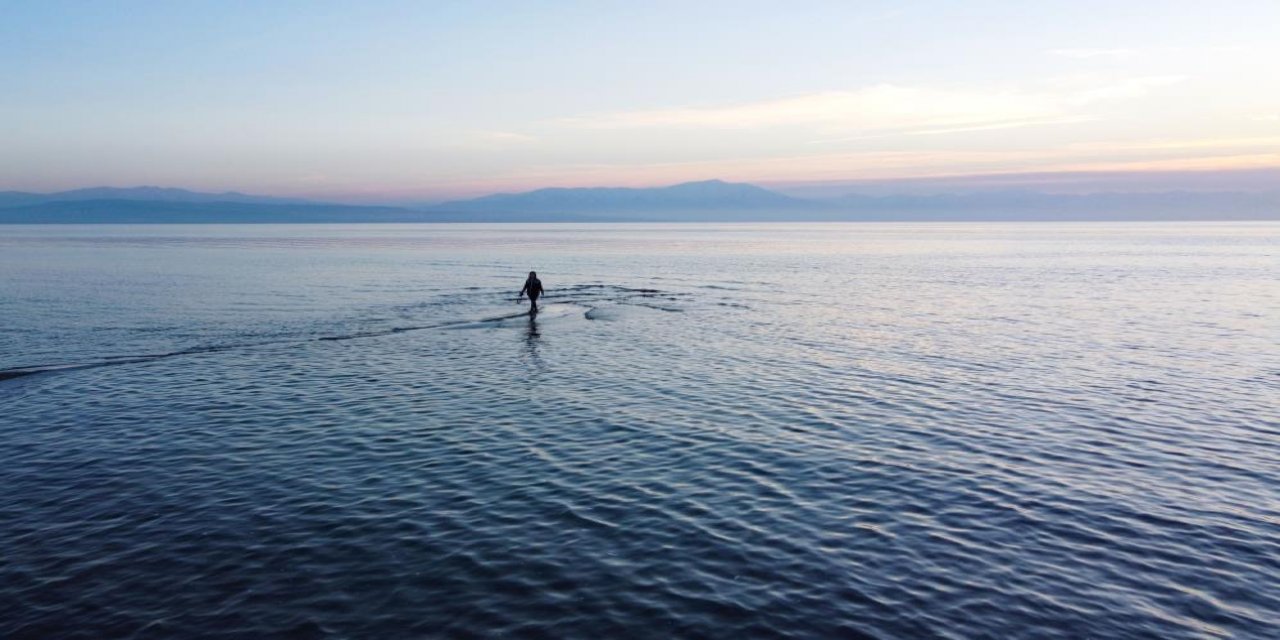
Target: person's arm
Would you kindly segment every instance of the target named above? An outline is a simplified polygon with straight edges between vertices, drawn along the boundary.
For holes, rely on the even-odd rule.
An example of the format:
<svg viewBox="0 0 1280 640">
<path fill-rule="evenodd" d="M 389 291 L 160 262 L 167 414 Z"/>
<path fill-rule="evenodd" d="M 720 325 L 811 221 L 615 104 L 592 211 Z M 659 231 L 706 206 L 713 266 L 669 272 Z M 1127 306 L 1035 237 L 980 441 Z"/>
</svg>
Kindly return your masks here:
<svg viewBox="0 0 1280 640">
<path fill-rule="evenodd" d="M 529 283 L 527 280 L 517 296 L 517 300 L 521 299 L 529 288 Z"/>
</svg>

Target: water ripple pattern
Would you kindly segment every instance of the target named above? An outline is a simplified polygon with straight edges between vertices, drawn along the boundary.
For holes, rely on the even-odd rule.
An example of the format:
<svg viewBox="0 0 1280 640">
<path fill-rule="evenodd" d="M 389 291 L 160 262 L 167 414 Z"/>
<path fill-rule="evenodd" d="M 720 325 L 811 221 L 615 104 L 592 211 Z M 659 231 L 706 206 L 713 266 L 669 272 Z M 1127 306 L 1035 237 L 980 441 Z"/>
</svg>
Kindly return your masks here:
<svg viewBox="0 0 1280 640">
<path fill-rule="evenodd" d="M 0 638 L 490 638 L 1275 638 L 1280 625 L 1280 292 L 1280 225 L 1270 224 L 383 225 L 0 228 L 0 598 Z M 537 269 L 549 292 L 535 317 L 513 299 L 528 269 Z"/>
</svg>

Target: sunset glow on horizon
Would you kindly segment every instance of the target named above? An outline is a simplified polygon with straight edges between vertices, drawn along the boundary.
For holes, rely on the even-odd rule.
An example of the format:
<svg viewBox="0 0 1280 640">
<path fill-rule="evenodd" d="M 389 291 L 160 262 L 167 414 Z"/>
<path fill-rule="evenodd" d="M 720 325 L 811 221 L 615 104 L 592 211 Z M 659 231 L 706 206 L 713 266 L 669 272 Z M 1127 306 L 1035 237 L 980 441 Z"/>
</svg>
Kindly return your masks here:
<svg viewBox="0 0 1280 640">
<path fill-rule="evenodd" d="M 365 4 L 282 2 L 254 5 L 131 2 L 118 7 L 47 1 L 9 8 L 0 29 L 6 99 L 0 105 L 0 190 L 51 191 L 90 186 L 156 185 L 369 202 L 443 199 L 554 186 L 649 186 L 713 178 L 766 184 L 782 190 L 967 179 L 1068 174 L 1078 177 L 1072 189 L 1107 189 L 1119 174 L 1151 187 L 1181 188 L 1185 172 L 1208 188 L 1265 188 L 1266 181 L 1241 181 L 1238 175 L 1280 175 L 1280 86 L 1273 82 L 1280 8 L 1276 2 L 1042 3 L 798 3 L 783 9 L 763 4 L 495 3 L 491 4 L 376 2 Z"/>
</svg>

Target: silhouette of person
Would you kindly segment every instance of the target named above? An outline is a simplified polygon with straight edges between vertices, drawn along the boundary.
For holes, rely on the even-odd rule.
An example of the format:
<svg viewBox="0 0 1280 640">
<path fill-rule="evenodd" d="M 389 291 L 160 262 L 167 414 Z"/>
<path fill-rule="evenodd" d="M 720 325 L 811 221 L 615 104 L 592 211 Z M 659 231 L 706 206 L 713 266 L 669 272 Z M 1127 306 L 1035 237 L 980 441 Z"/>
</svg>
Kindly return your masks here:
<svg viewBox="0 0 1280 640">
<path fill-rule="evenodd" d="M 542 283 L 537 277 L 536 272 L 530 271 L 522 289 L 518 295 L 517 300 L 519 301 L 524 295 L 528 295 L 531 303 L 530 314 L 536 314 L 538 310 L 537 303 L 538 298 L 542 295 L 543 291 Z"/>
</svg>

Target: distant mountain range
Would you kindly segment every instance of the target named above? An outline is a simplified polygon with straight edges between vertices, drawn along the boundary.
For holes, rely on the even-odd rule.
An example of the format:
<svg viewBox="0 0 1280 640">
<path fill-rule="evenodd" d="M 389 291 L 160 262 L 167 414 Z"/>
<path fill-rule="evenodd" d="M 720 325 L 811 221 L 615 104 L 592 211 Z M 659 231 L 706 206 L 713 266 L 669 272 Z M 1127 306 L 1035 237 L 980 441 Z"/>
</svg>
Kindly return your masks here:
<svg viewBox="0 0 1280 640">
<path fill-rule="evenodd" d="M 823 206 L 820 202 L 790 197 L 750 184 L 708 180 L 655 188 L 549 188 L 514 194 L 496 194 L 468 200 L 449 202 L 436 206 L 439 210 L 481 212 L 527 212 L 556 213 L 575 212 L 608 213 L 628 212 L 637 213 L 711 211 L 727 212 L 811 210 Z"/>
<path fill-rule="evenodd" d="M 881 220 L 896 219 L 927 220 L 1154 220 L 1280 220 L 1280 191 L 1258 192 L 1217 191 L 1213 192 L 1174 191 L 1162 192 L 1107 192 L 1088 194 L 1054 194 L 1031 191 L 1017 190 L 960 194 L 879 196 L 849 195 L 830 201 L 835 209 Z"/>
<path fill-rule="evenodd" d="M 30 205 L 0 208 L 0 223 L 73 223 L 77 224 L 122 223 L 134 224 L 151 223 L 329 223 L 352 222 L 421 222 L 425 214 L 400 208 L 311 203 L 307 204 L 256 204 L 251 202 L 135 200 L 121 199 L 92 199 L 88 200 L 57 200 Z"/>
<path fill-rule="evenodd" d="M 195 192 L 182 189 L 150 186 L 128 188 L 96 187 L 46 194 L 12 191 L 0 191 L 0 208 L 19 206 L 31 206 L 53 202 L 125 200 L 133 201 L 182 202 L 202 203 L 215 202 L 249 204 L 289 204 L 294 205 L 315 204 L 315 201 L 267 196 L 248 195 L 236 192 L 210 193 Z"/>
<path fill-rule="evenodd" d="M 1027 191 L 980 192 L 963 194 L 876 196 L 854 194 L 824 200 L 795 198 L 750 184 L 709 180 L 656 188 L 550 188 L 521 193 L 499 194 L 420 207 L 360 206 L 227 192 L 207 193 L 160 187 L 115 188 L 101 187 L 47 194 L 10 191 L 0 193 L 0 223 L 280 223 L 361 222 L 544 222 L 669 221 L 1046 220 L 1280 220 L 1280 192 L 1203 192 L 1107 193 L 1067 195 Z"/>
</svg>

